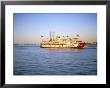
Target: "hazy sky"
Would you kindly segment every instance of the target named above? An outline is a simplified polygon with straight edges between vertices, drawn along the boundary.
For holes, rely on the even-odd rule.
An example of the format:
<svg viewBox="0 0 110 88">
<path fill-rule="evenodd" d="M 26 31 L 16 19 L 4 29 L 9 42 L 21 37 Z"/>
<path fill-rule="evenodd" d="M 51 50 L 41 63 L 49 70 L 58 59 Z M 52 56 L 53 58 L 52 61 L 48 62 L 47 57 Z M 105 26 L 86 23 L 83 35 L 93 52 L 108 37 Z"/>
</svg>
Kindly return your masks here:
<svg viewBox="0 0 110 88">
<path fill-rule="evenodd" d="M 14 17 L 14 43 L 19 44 L 25 43 L 26 44 L 36 44 L 40 42 L 41 40 L 41 35 L 43 35 L 45 40 L 46 39 L 49 38 L 49 33 L 51 32 L 55 32 L 55 35 L 59 35 L 66 36 L 75 37 L 76 34 L 79 34 L 81 39 L 86 42 L 89 41 L 97 41 L 97 14 L 95 13 L 30 13 L 24 13 L 26 14 L 20 13 L 15 13 L 13 19 Z"/>
</svg>

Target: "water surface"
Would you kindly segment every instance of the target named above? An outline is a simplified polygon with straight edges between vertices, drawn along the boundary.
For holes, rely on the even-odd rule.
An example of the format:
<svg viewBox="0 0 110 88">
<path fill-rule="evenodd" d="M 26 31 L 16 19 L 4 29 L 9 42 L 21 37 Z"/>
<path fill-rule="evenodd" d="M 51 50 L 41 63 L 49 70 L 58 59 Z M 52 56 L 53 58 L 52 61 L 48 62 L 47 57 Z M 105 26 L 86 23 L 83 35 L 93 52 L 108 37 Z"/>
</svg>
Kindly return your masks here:
<svg viewBox="0 0 110 88">
<path fill-rule="evenodd" d="M 40 48 L 39 46 L 33 45 L 30 46 L 26 45 L 22 46 L 14 45 L 14 75 L 96 75 L 97 73 L 97 47 L 94 45 L 85 47 L 84 49 L 80 49 L 64 48 Z"/>
</svg>

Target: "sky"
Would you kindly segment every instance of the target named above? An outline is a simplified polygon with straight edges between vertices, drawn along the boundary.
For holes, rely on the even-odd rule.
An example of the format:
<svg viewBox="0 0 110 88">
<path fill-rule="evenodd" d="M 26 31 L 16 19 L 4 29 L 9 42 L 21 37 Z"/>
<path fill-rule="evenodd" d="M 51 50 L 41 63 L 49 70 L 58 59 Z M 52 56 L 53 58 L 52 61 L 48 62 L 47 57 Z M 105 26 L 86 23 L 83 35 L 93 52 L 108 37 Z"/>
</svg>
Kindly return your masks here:
<svg viewBox="0 0 110 88">
<path fill-rule="evenodd" d="M 78 34 L 80 35 L 80 39 L 86 42 L 90 42 L 97 41 L 97 14 L 95 13 L 14 13 L 13 18 L 14 24 L 13 29 L 14 27 L 14 44 L 39 44 L 41 41 L 42 40 L 41 36 L 45 36 L 42 38 L 45 39 L 49 38 L 50 32 L 54 32 L 56 37 L 58 35 L 61 36 L 67 36 L 67 35 L 72 38 L 76 36 L 76 34 Z"/>
</svg>

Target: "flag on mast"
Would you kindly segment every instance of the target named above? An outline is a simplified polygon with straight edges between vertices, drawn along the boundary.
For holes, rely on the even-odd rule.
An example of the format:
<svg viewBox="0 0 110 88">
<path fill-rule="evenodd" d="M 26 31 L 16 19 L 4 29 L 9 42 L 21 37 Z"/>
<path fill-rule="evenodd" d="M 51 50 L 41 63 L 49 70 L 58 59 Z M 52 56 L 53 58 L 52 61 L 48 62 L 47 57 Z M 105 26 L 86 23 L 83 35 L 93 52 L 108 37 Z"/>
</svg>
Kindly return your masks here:
<svg viewBox="0 0 110 88">
<path fill-rule="evenodd" d="M 78 33 L 76 36 L 79 37 L 80 37 Z"/>
<path fill-rule="evenodd" d="M 42 34 L 41 37 L 43 37 Z"/>
</svg>

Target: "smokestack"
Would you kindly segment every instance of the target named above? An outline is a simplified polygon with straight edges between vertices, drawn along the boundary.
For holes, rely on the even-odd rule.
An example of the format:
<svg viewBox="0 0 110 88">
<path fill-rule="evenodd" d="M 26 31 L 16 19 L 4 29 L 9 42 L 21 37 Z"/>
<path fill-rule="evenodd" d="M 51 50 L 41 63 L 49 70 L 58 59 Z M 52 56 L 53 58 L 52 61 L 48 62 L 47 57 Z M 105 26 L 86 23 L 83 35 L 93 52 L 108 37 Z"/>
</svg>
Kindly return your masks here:
<svg viewBox="0 0 110 88">
<path fill-rule="evenodd" d="M 52 40 L 51 35 L 51 31 L 50 34 L 50 42 Z"/>
<path fill-rule="evenodd" d="M 54 31 L 53 33 L 53 41 L 54 39 Z"/>
</svg>

